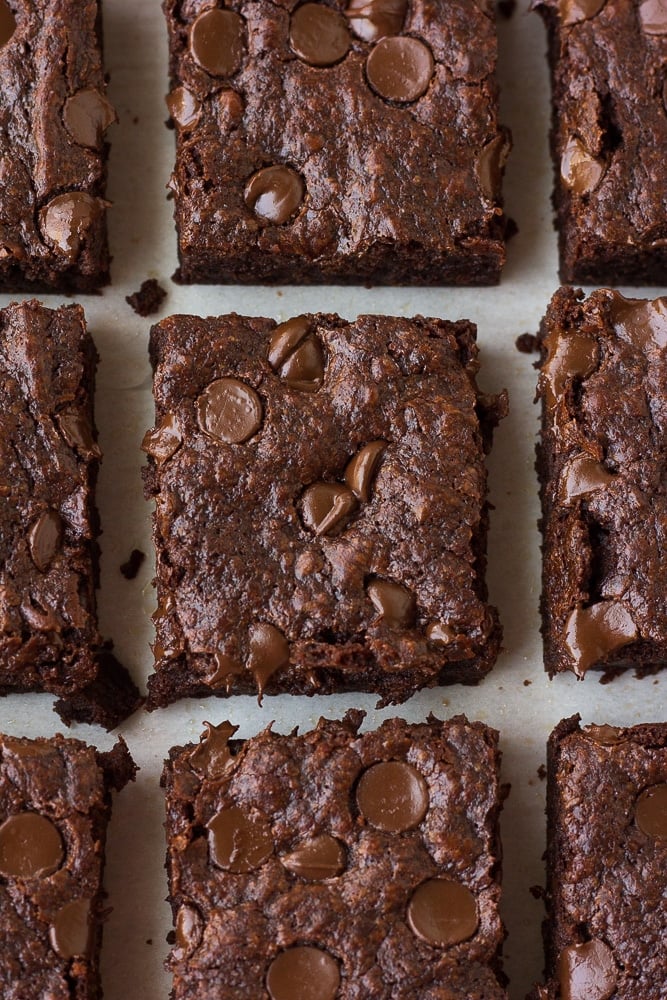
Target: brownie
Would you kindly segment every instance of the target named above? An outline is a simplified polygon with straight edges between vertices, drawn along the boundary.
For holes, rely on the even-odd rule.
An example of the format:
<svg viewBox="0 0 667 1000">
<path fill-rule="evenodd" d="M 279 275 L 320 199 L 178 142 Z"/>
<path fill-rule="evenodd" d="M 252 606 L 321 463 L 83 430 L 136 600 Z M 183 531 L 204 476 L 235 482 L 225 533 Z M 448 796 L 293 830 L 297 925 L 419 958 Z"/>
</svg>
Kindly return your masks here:
<svg viewBox="0 0 667 1000">
<path fill-rule="evenodd" d="M 109 912 L 102 885 L 106 832 L 111 812 L 111 789 L 119 790 L 134 777 L 136 768 L 122 739 L 109 753 L 100 753 L 84 743 L 59 737 L 33 740 L 0 735 L 0 971 L 0 993 L 4 1000 L 39 998 L 46 1000 L 102 1000 L 99 967 L 102 926 Z"/>
<path fill-rule="evenodd" d="M 580 729 L 578 716 L 560 723 L 550 737 L 548 753 L 548 923 L 546 927 L 547 985 L 536 990 L 535 1000 L 654 1000 L 667 996 L 667 964 L 664 957 L 667 934 L 667 724 L 646 724 L 628 728 L 591 725 Z"/>
<path fill-rule="evenodd" d="M 103 138 L 105 130 L 117 118 L 105 95 L 106 87 L 101 48 L 101 20 L 99 0 L 0 0 L 0 259 L 0 291 L 30 291 L 89 292 L 108 282 L 109 258 L 107 243 L 105 195 L 107 148 Z"/>
<path fill-rule="evenodd" d="M 156 279 L 152 278 L 142 282 L 139 290 L 126 297 L 125 300 L 137 314 L 143 317 L 155 314 L 160 311 L 162 304 L 167 295 L 165 290 Z"/>
<path fill-rule="evenodd" d="M 664 68 L 667 58 L 667 9 L 661 0 L 533 0 L 546 23 L 549 40 L 553 109 L 551 145 L 555 169 L 554 203 L 559 233 L 560 275 L 562 282 L 664 285 L 667 281 L 667 176 L 664 154 L 667 143 L 667 122 Z"/>
<path fill-rule="evenodd" d="M 98 574 L 97 521 L 94 493 L 100 455 L 93 420 L 94 379 L 97 356 L 81 307 L 75 305 L 50 310 L 33 301 L 0 309 L 0 693 L 36 691 L 55 693 L 66 702 L 75 696 L 85 697 L 103 674 L 107 681 L 107 707 L 89 708 L 89 720 L 115 724 L 125 712 L 120 702 L 128 695 L 135 708 L 138 694 L 121 667 L 111 671 L 98 659 L 100 640 L 96 617 L 95 588 Z"/>
<path fill-rule="evenodd" d="M 505 997 L 499 955 L 504 933 L 498 912 L 501 855 L 497 825 L 502 795 L 498 782 L 497 732 L 463 717 L 410 725 L 399 719 L 386 720 L 376 732 L 357 732 L 364 713 L 352 711 L 341 722 L 321 720 L 313 732 L 281 736 L 268 729 L 246 742 L 229 741 L 236 726 L 207 724 L 199 745 L 173 749 L 162 776 L 167 792 L 167 829 L 170 896 L 176 932 L 167 967 L 174 973 L 172 1000 L 258 1000 L 267 996 L 274 1000 L 415 1000 L 501 1000 Z"/>
<path fill-rule="evenodd" d="M 664 487 L 665 456 L 667 451 L 667 356 L 667 299 L 646 300 L 628 299 L 611 290 L 598 290 L 582 302 L 582 292 L 562 287 L 552 299 L 541 329 L 542 367 L 537 391 L 543 406 L 542 434 L 537 463 L 541 485 L 543 546 L 542 608 L 545 667 L 551 675 L 571 669 L 581 678 L 591 668 L 604 670 L 608 677 L 631 665 L 639 675 L 653 672 L 667 664 L 667 564 L 661 555 L 667 542 L 667 500 Z"/>
<path fill-rule="evenodd" d="M 445 4 L 419 0 L 335 0 L 297 5 L 296 0 L 231 0 L 224 4 L 201 0 L 163 0 L 169 28 L 171 91 L 167 101 L 177 140 L 176 166 L 172 178 L 180 262 L 177 278 L 184 282 L 270 283 L 496 284 L 505 258 L 501 178 L 509 146 L 509 133 L 498 125 L 494 4 L 489 0 L 450 0 Z"/>
<path fill-rule="evenodd" d="M 301 315 L 279 325 L 264 318 L 171 316 L 152 328 L 150 348 L 155 375 L 156 426 L 143 441 L 150 460 L 145 472 L 146 496 L 155 499 L 154 538 L 157 553 L 156 672 L 149 680 L 149 708 L 186 695 L 279 692 L 306 694 L 351 690 L 377 691 L 385 702 L 403 701 L 424 685 L 477 681 L 493 666 L 501 636 L 495 610 L 487 605 L 484 577 L 487 520 L 485 454 L 493 426 L 506 409 L 506 397 L 481 396 L 476 386 L 477 356 L 474 327 L 468 322 L 364 316 L 351 323 L 333 315 Z"/>
</svg>

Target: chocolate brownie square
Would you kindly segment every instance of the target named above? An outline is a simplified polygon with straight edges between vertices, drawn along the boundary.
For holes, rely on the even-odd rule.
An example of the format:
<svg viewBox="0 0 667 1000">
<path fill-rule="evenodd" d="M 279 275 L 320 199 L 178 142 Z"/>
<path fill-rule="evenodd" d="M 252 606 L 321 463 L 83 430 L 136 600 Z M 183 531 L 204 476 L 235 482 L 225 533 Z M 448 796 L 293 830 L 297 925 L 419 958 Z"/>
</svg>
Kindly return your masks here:
<svg viewBox="0 0 667 1000">
<path fill-rule="evenodd" d="M 499 188 L 510 137 L 498 124 L 495 15 L 492 0 L 450 0 L 445 4 L 416 0 L 334 0 L 308 3 L 237 0 L 164 0 L 170 39 L 171 92 L 167 102 L 177 138 L 176 166 L 172 177 L 180 263 L 178 277 L 182 282 L 444 284 L 496 284 L 505 258 L 505 225 Z"/>
<path fill-rule="evenodd" d="M 106 88 L 101 49 L 101 18 L 99 0 L 0 0 L 0 291 L 35 290 L 69 292 L 89 292 L 108 282 L 109 258 L 107 243 L 105 194 L 107 147 L 102 136 L 116 116 L 104 93 Z"/>
<path fill-rule="evenodd" d="M 209 726 L 199 745 L 173 749 L 162 778 L 167 790 L 167 864 L 176 935 L 168 966 L 174 974 L 172 1000 L 256 1000 L 266 997 L 276 1000 L 368 1000 L 504 1000 L 499 955 L 504 933 L 498 912 L 501 856 L 497 825 L 502 796 L 498 781 L 497 733 L 479 723 L 468 723 L 465 717 L 410 725 L 399 719 L 386 720 L 376 732 L 357 732 L 364 713 L 350 711 L 342 722 L 321 720 L 314 732 L 281 736 L 268 729 L 245 743 L 228 742 L 236 728 L 228 723 Z"/>
<path fill-rule="evenodd" d="M 667 8 L 662 0 L 535 0 L 534 5 L 546 21 L 549 39 L 553 110 L 551 144 L 555 170 L 554 202 L 559 233 L 560 275 L 562 282 L 663 285 L 667 280 L 667 189 L 664 152 L 667 147 L 667 123 L 664 69 L 667 59 Z"/>
<path fill-rule="evenodd" d="M 578 716 L 562 722 L 551 735 L 548 752 L 548 924 L 546 928 L 547 985 L 536 990 L 538 1000 L 607 1000 L 656 1000 L 667 996 L 667 963 L 665 959 L 667 925 L 667 724 L 647 724 L 629 728 L 592 725 L 579 729 Z"/>
<path fill-rule="evenodd" d="M 667 664 L 667 566 L 662 554 L 667 542 L 667 501 L 663 484 L 667 443 L 667 355 L 667 299 L 646 300 L 628 299 L 610 290 L 598 290 L 582 302 L 582 293 L 563 287 L 552 299 L 541 330 L 542 367 L 537 389 L 543 408 L 541 444 L 538 449 L 538 470 L 541 484 L 543 547 L 542 609 L 545 667 L 551 675 L 571 669 L 581 678 L 591 668 L 604 670 L 608 676 L 631 665 L 641 676 Z"/>
<path fill-rule="evenodd" d="M 482 396 L 476 387 L 477 355 L 474 327 L 467 322 L 364 316 L 351 323 L 331 314 L 303 315 L 278 325 L 264 318 L 174 316 L 152 327 L 150 351 L 155 373 L 156 427 L 145 437 L 147 497 L 155 499 L 154 538 L 157 553 L 156 672 L 149 680 L 149 705 L 154 708 L 186 695 L 279 692 L 307 694 L 350 690 L 377 691 L 386 702 L 403 700 L 425 685 L 478 681 L 493 665 L 501 635 L 495 611 L 487 605 L 484 579 L 487 515 L 484 452 L 493 426 L 506 409 L 506 398 Z"/>
</svg>

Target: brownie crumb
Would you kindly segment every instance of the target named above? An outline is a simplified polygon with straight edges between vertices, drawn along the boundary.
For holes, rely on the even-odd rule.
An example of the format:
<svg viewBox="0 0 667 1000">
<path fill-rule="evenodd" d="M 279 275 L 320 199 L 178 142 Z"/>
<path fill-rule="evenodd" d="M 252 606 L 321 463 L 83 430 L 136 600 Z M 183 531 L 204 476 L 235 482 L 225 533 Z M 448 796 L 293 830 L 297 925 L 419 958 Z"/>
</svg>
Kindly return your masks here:
<svg viewBox="0 0 667 1000">
<path fill-rule="evenodd" d="M 167 294 L 166 290 L 159 284 L 157 280 L 152 278 L 144 281 L 141 285 L 139 290 L 131 295 L 126 296 L 126 301 L 133 309 L 137 314 L 143 317 L 156 314 L 159 310 Z"/>
<path fill-rule="evenodd" d="M 516 348 L 519 352 L 527 354 L 536 353 L 539 351 L 539 342 L 538 337 L 533 334 L 525 332 L 517 337 L 515 343 Z"/>
<path fill-rule="evenodd" d="M 537 770 L 537 774 L 541 781 L 545 780 L 547 772 L 545 764 L 541 764 Z"/>
<path fill-rule="evenodd" d="M 532 683 L 533 682 L 529 679 L 525 679 L 523 682 L 523 686 L 526 687 L 530 686 Z"/>
<path fill-rule="evenodd" d="M 120 572 L 127 580 L 131 580 L 135 579 L 139 571 L 145 560 L 146 556 L 144 552 L 135 548 L 132 551 L 127 561 L 120 566 Z"/>
<path fill-rule="evenodd" d="M 532 897 L 538 900 L 545 898 L 545 892 L 544 888 L 538 885 L 534 885 L 528 888 Z"/>
<path fill-rule="evenodd" d="M 516 0 L 499 0 L 497 7 L 499 14 L 506 19 L 510 19 L 516 11 Z"/>
</svg>

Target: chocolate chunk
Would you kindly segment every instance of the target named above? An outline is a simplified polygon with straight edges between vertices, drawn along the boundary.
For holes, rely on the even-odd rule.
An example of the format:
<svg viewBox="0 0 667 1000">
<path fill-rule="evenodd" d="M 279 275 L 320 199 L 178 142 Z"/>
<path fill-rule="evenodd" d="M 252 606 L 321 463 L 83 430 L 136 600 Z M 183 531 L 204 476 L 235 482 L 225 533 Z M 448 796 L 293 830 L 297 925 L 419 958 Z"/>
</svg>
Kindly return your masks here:
<svg viewBox="0 0 667 1000">
<path fill-rule="evenodd" d="M 667 840 L 667 784 L 664 783 L 647 788 L 638 798 L 635 807 L 635 820 L 640 829 L 649 836 L 658 840 Z"/>
<path fill-rule="evenodd" d="M 431 51 L 425 43 L 410 36 L 396 36 L 382 39 L 371 51 L 366 62 L 366 75 L 371 88 L 384 99 L 404 103 L 415 101 L 426 92 L 434 72 L 434 61 Z"/>
<path fill-rule="evenodd" d="M 636 345 L 645 350 L 654 349 L 662 352 L 667 346 L 667 298 L 663 297 L 653 300 L 629 299 L 615 292 L 611 292 L 609 301 L 610 315 L 615 329 L 622 338 L 632 345 Z"/>
<path fill-rule="evenodd" d="M 16 19 L 6 0 L 0 0 L 0 47 L 4 46 L 12 37 L 16 29 Z"/>
<path fill-rule="evenodd" d="M 639 7 L 639 19 L 643 30 L 646 34 L 653 35 L 662 35 L 667 34 L 667 6 L 663 0 L 645 0 Z"/>
<path fill-rule="evenodd" d="M 308 487 L 304 492 L 302 499 L 302 515 L 304 524 L 318 536 L 331 533 L 345 524 L 349 516 L 357 508 L 357 501 L 351 490 L 342 485 L 323 482 L 318 482 Z"/>
<path fill-rule="evenodd" d="M 0 825 L 0 875 L 9 879 L 23 879 L 47 876 L 55 872 L 61 866 L 64 856 L 62 838 L 56 826 L 47 818 L 35 812 L 23 812 L 11 816 Z"/>
<path fill-rule="evenodd" d="M 298 315 L 276 326 L 270 338 L 268 354 L 268 362 L 275 371 L 279 371 L 283 365 L 311 331 L 311 322 L 306 315 Z"/>
<path fill-rule="evenodd" d="M 207 722 L 203 723 L 207 730 L 201 736 L 199 745 L 192 750 L 189 756 L 190 766 L 197 772 L 212 778 L 223 776 L 233 759 L 229 747 L 229 741 L 238 728 L 227 721 L 223 722 L 217 726 Z"/>
<path fill-rule="evenodd" d="M 233 11 L 214 8 L 203 11 L 194 21 L 190 30 L 189 47 L 190 53 L 197 64 L 209 74 L 219 77 L 228 77 L 237 72 L 241 65 L 245 51 L 243 18 Z"/>
<path fill-rule="evenodd" d="M 637 637 L 637 629 L 630 610 L 623 602 L 609 600 L 596 603 L 587 608 L 575 608 L 566 622 L 566 644 L 574 662 L 574 672 L 581 678 L 591 666 L 603 660 L 609 654 L 631 642 Z"/>
<path fill-rule="evenodd" d="M 573 501 L 608 486 L 614 480 L 614 476 L 607 471 L 602 464 L 589 455 L 583 453 L 574 456 L 567 462 L 561 473 L 558 489 L 558 499 L 566 506 Z"/>
<path fill-rule="evenodd" d="M 375 827 L 387 832 L 402 832 L 416 827 L 425 816 L 429 806 L 429 798 L 428 787 L 422 775 L 410 764 L 400 761 L 388 761 L 375 764 L 364 771 L 357 786 L 356 797 L 358 807 L 363 816 Z"/>
<path fill-rule="evenodd" d="M 213 691 L 223 687 L 229 692 L 233 684 L 235 677 L 244 672 L 244 665 L 234 658 L 218 650 L 214 655 L 215 670 L 206 677 L 206 683 Z"/>
<path fill-rule="evenodd" d="M 125 300 L 139 316 L 145 317 L 157 313 L 161 306 L 167 295 L 166 291 L 159 283 L 156 279 L 153 278 L 143 281 L 138 291 L 126 296 Z"/>
<path fill-rule="evenodd" d="M 90 953 L 92 940 L 90 917 L 90 899 L 78 899 L 70 902 L 61 908 L 55 916 L 49 929 L 49 941 L 54 951 L 62 958 L 67 960 L 76 956 L 86 956 Z"/>
<path fill-rule="evenodd" d="M 571 137 L 567 143 L 562 154 L 560 169 L 561 177 L 565 186 L 575 194 L 581 196 L 589 194 L 597 188 L 606 170 L 605 164 L 590 154 L 578 137 Z"/>
<path fill-rule="evenodd" d="M 314 391 L 320 386 L 324 373 L 324 357 L 321 342 L 314 334 L 310 335 L 311 324 L 307 316 L 297 316 L 277 326 L 273 332 L 269 345 L 268 359 L 270 366 L 282 376 L 293 387 L 308 391 Z"/>
<path fill-rule="evenodd" d="M 101 457 L 101 451 L 93 435 L 93 430 L 89 419 L 79 412 L 73 411 L 62 411 L 56 415 L 57 424 L 63 437 L 69 446 L 75 449 L 86 459 Z"/>
<path fill-rule="evenodd" d="M 281 165 L 274 165 L 259 170 L 248 179 L 244 191 L 244 199 L 247 206 L 264 222 L 278 225 L 282 225 L 289 221 L 302 203 L 305 193 L 305 188 L 302 178 L 294 169 Z"/>
<path fill-rule="evenodd" d="M 348 26 L 343 16 L 337 11 L 323 3 L 306 3 L 297 8 L 290 18 L 290 45 L 295 54 L 305 62 L 318 67 L 331 66 L 344 58 L 350 48 L 350 40 Z"/>
<path fill-rule="evenodd" d="M 172 457 L 182 444 L 182 438 L 180 428 L 176 417 L 168 412 L 162 419 L 159 425 L 154 429 L 147 432 L 144 437 L 141 446 L 143 451 L 152 457 L 160 465 Z"/>
<path fill-rule="evenodd" d="M 414 624 L 416 616 L 416 603 L 414 595 L 407 588 L 393 582 L 376 579 L 370 582 L 366 589 L 368 596 L 386 624 L 392 627 L 407 628 Z"/>
<path fill-rule="evenodd" d="M 594 17 L 600 12 L 605 5 L 606 0 L 562 0 L 559 7 L 562 24 L 566 26 L 585 21 Z"/>
<path fill-rule="evenodd" d="M 59 195 L 52 199 L 39 213 L 39 221 L 42 234 L 58 248 L 70 261 L 74 261 L 80 252 L 82 243 L 90 227 L 101 211 L 101 203 L 87 193 L 75 191 Z"/>
<path fill-rule="evenodd" d="M 281 858 L 282 865 L 295 875 L 310 881 L 319 881 L 335 877 L 341 874 L 345 868 L 345 852 L 342 844 L 335 837 L 325 834 L 301 843 L 290 853 Z"/>
<path fill-rule="evenodd" d="M 184 86 L 178 86 L 172 90 L 166 99 L 167 107 L 171 118 L 180 128 L 185 129 L 194 125 L 199 119 L 201 112 L 201 101 Z"/>
<path fill-rule="evenodd" d="M 491 200 L 496 200 L 499 196 L 504 166 L 509 152 L 509 141 L 502 135 L 498 135 L 481 149 L 477 163 L 477 179 L 484 194 Z"/>
<path fill-rule="evenodd" d="M 175 929 L 176 945 L 174 956 L 177 960 L 182 960 L 192 954 L 200 944 L 203 933 L 203 922 L 200 914 L 193 906 L 183 905 L 178 910 Z"/>
<path fill-rule="evenodd" d="M 349 462 L 345 470 L 345 481 L 360 502 L 369 502 L 371 486 L 381 457 L 387 447 L 387 442 L 379 440 L 371 442 L 362 448 Z"/>
<path fill-rule="evenodd" d="M 289 643 L 281 631 L 269 623 L 260 622 L 251 626 L 249 630 L 249 648 L 248 667 L 255 678 L 260 702 L 262 697 L 267 680 L 282 667 L 288 663 L 290 654 Z"/>
<path fill-rule="evenodd" d="M 543 380 L 547 407 L 554 407 L 563 394 L 568 383 L 575 376 L 586 377 L 593 371 L 598 361 L 599 349 L 596 341 L 589 337 L 576 334 L 549 338 L 547 342 L 549 356 L 543 370 Z"/>
<path fill-rule="evenodd" d="M 601 746 L 614 746 L 625 741 L 625 737 L 622 736 L 622 730 L 617 727 L 604 724 L 600 725 L 590 724 L 583 728 L 583 732 L 585 736 Z"/>
<path fill-rule="evenodd" d="M 612 952 L 604 942 L 596 938 L 585 943 L 566 947 L 560 954 L 558 970 L 561 1000 L 609 1000 L 614 993 L 618 984 L 618 975 Z"/>
<path fill-rule="evenodd" d="M 262 404 L 256 392 L 246 383 L 234 378 L 222 378 L 211 383 L 198 398 L 197 403 L 198 422 L 201 429 L 211 436 L 226 443 L 241 444 L 257 433 L 261 426 L 263 414 Z"/>
<path fill-rule="evenodd" d="M 449 947 L 468 939 L 476 933 L 479 922 L 475 897 L 467 887 L 460 883 L 445 879 L 431 879 L 418 887 L 411 898 L 407 912 L 407 922 L 414 934 L 428 943 L 442 947 Z"/>
<path fill-rule="evenodd" d="M 55 511 L 50 509 L 43 512 L 31 526 L 28 536 L 28 540 L 31 558 L 37 569 L 43 572 L 47 571 L 51 563 L 60 550 L 63 536 L 63 525 L 60 515 Z"/>
<path fill-rule="evenodd" d="M 67 131 L 77 144 L 94 149 L 99 148 L 105 133 L 109 126 L 118 120 L 115 110 L 108 100 L 97 89 L 87 88 L 78 91 L 66 100 L 63 110 L 63 122 Z"/>
<path fill-rule="evenodd" d="M 310 946 L 297 946 L 282 952 L 273 960 L 267 972 L 266 985 L 271 1000 L 334 1000 L 337 994 L 340 982 L 340 975 L 338 963 L 330 954 L 318 948 Z"/>
<path fill-rule="evenodd" d="M 120 566 L 120 571 L 124 578 L 128 580 L 134 580 L 145 560 L 146 556 L 143 551 L 135 548 L 131 551 L 129 559 Z"/>
<path fill-rule="evenodd" d="M 273 853 L 273 842 L 270 829 L 264 820 L 248 818 L 241 808 L 236 807 L 220 810 L 207 824 L 209 851 L 212 862 L 220 868 L 233 873 L 246 873 L 259 867 Z"/>
<path fill-rule="evenodd" d="M 350 26 L 357 36 L 368 42 L 375 42 L 384 36 L 397 35 L 401 32 L 407 9 L 407 0 L 350 0 L 346 13 Z"/>
</svg>

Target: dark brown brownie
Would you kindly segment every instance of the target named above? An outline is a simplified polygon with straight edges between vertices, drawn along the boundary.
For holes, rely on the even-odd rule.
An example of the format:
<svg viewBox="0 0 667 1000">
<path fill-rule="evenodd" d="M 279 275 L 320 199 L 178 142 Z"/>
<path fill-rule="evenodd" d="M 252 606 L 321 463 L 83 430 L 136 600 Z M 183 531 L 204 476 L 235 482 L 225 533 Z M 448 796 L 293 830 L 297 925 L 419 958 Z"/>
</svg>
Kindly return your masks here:
<svg viewBox="0 0 667 1000">
<path fill-rule="evenodd" d="M 654 284 L 663 285 L 667 280 L 667 188 L 664 153 L 667 146 L 667 119 L 663 69 L 667 60 L 667 8 L 662 0 L 533 0 L 547 24 L 552 81 L 553 114 L 551 143 L 556 175 L 554 196 L 560 249 L 560 275 L 562 282 Z"/>
<path fill-rule="evenodd" d="M 101 753 L 81 742 L 60 737 L 33 740 L 0 735 L 0 966 L 0 994 L 4 1000 L 102 1000 L 99 967 L 102 926 L 108 913 L 102 885 L 106 832 L 111 813 L 111 790 L 120 791 L 137 770 L 122 739 L 109 753 Z"/>
<path fill-rule="evenodd" d="M 542 366 L 537 393 L 543 404 L 542 442 L 537 451 L 543 514 L 543 580 L 542 605 L 545 666 L 550 675 L 572 669 L 580 678 L 591 668 L 603 669 L 609 677 L 624 667 L 634 666 L 639 674 L 650 673 L 667 664 L 667 565 L 662 555 L 667 541 L 667 502 L 664 485 L 667 444 L 667 355 L 667 299 L 645 300 L 627 299 L 610 290 L 598 290 L 583 302 L 581 292 L 562 287 L 552 299 L 541 330 Z"/>
<path fill-rule="evenodd" d="M 628 728 L 592 725 L 579 729 L 578 716 L 561 722 L 550 737 L 548 753 L 548 908 L 550 921 L 546 928 L 547 984 L 533 994 L 540 1000 L 662 1000 L 667 996 L 667 963 L 664 958 L 667 932 L 667 724 L 649 724 Z"/>
<path fill-rule="evenodd" d="M 445 284 L 494 284 L 505 260 L 501 176 L 509 145 L 508 133 L 497 123 L 496 34 L 492 0 L 450 0 L 444 5 L 421 0 L 335 0 L 297 5 L 296 0 L 235 0 L 211 5 L 210 0 L 164 0 L 170 35 L 171 92 L 167 104 L 177 132 L 176 168 L 172 178 L 179 243 L 180 277 L 183 282 Z"/>
<path fill-rule="evenodd" d="M 487 520 L 484 448 L 507 403 L 505 397 L 482 397 L 474 381 L 478 366 L 474 327 L 467 322 L 364 316 L 352 324 L 334 315 L 299 316 L 278 326 L 266 318 L 174 316 L 152 327 L 151 356 L 155 371 L 156 428 L 147 434 L 146 495 L 155 499 L 154 536 L 157 553 L 156 672 L 148 682 L 151 708 L 186 695 L 267 692 L 315 693 L 349 690 L 377 691 L 386 702 L 404 700 L 424 685 L 477 681 L 493 666 L 501 635 L 495 610 L 487 606 L 484 576 Z"/>
<path fill-rule="evenodd" d="M 111 680 L 110 672 L 96 659 L 100 641 L 96 618 L 97 543 L 98 520 L 93 497 L 100 455 L 93 420 L 93 399 L 96 352 L 79 305 L 50 310 L 33 301 L 0 309 L 0 695 L 15 691 L 46 691 L 63 696 L 65 705 L 72 696 L 84 696 L 100 677 Z M 118 722 L 119 704 L 130 694 L 135 708 L 138 693 L 120 667 L 115 673 L 103 715 L 89 709 L 89 721 Z"/>
<path fill-rule="evenodd" d="M 502 796 L 498 781 L 497 733 L 479 723 L 468 723 L 465 717 L 410 725 L 399 719 L 386 720 L 376 732 L 357 733 L 364 713 L 350 711 L 342 722 L 321 720 L 314 732 L 277 736 L 269 728 L 244 744 L 228 743 L 236 728 L 228 723 L 208 727 L 199 745 L 173 749 L 162 778 L 167 790 L 167 864 L 176 935 L 168 966 L 174 974 L 172 1000 L 307 1000 L 497 1000 L 505 999 L 499 955 L 504 933 L 498 913 L 501 854 L 497 826 Z"/>
<path fill-rule="evenodd" d="M 23 290 L 89 292 L 108 282 L 109 258 L 107 245 L 105 192 L 107 147 L 102 138 L 106 129 L 117 118 L 105 95 L 106 84 L 102 62 L 100 5 L 96 0 L 0 0 L 0 269 L 0 292 Z"/>
</svg>

